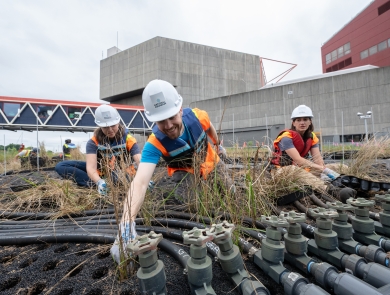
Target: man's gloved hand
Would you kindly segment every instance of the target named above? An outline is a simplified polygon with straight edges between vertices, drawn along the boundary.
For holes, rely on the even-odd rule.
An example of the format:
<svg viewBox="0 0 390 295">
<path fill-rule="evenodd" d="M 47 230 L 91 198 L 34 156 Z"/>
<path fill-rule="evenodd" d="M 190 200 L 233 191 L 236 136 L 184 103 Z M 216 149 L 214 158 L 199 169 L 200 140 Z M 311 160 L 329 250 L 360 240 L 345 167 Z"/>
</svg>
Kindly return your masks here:
<svg viewBox="0 0 390 295">
<path fill-rule="evenodd" d="M 148 189 L 150 192 L 153 188 L 154 190 L 155 184 L 155 182 L 151 180 L 150 180 L 148 185 Z"/>
<path fill-rule="evenodd" d="M 326 175 L 327 174 L 322 173 L 321 172 L 320 179 L 327 182 L 331 182 L 333 180 Z"/>
<path fill-rule="evenodd" d="M 326 168 L 323 170 L 323 174 L 324 174 L 332 180 L 334 180 L 340 176 L 340 174 L 328 168 Z"/>
<path fill-rule="evenodd" d="M 227 155 L 226 152 L 225 148 L 223 146 L 219 145 L 218 148 L 218 155 L 222 155 L 221 154 L 225 156 Z"/>
<path fill-rule="evenodd" d="M 96 183 L 98 192 L 101 195 L 107 195 L 108 190 L 107 185 L 105 181 L 106 180 L 101 179 Z"/>
<path fill-rule="evenodd" d="M 122 261 L 123 261 L 129 258 L 129 256 L 127 250 L 127 245 L 136 238 L 137 234 L 136 230 L 135 229 L 135 222 L 126 222 L 124 223 L 120 223 L 119 227 L 119 231 L 114 243 L 110 250 L 111 255 L 114 261 L 119 265 L 121 262 L 121 251 L 122 253 Z"/>
</svg>

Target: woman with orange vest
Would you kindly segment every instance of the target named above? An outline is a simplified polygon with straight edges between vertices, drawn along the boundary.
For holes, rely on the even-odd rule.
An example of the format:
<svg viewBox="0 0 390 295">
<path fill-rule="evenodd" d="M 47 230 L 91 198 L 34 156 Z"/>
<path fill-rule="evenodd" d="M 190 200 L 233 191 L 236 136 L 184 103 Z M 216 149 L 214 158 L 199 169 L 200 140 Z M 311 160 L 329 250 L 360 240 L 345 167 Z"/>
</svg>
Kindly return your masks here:
<svg viewBox="0 0 390 295">
<path fill-rule="evenodd" d="M 199 109 L 182 108 L 183 99 L 169 82 L 159 80 L 152 80 L 146 87 L 143 92 L 142 98 L 146 116 L 149 121 L 156 123 L 153 129 L 153 133 L 149 138 L 143 149 L 140 164 L 125 201 L 121 224 L 120 225 L 122 241 L 123 246 L 136 237 L 134 220 L 142 205 L 149 182 L 153 174 L 158 161 L 163 158 L 167 164 L 168 174 L 177 184 L 173 196 L 179 201 L 187 204 L 195 202 L 195 173 L 199 173 L 204 180 L 210 176 L 218 175 L 217 180 L 231 192 L 235 191 L 234 184 L 226 172 L 225 166 L 218 156 L 215 147 L 209 143 L 208 138 L 215 146 L 219 145 L 217 133 L 209 118 L 207 112 Z M 111 249 L 111 253 L 115 261 L 120 263 L 119 242 L 118 238 Z"/>
<path fill-rule="evenodd" d="M 331 182 L 341 175 L 332 169 L 347 167 L 345 165 L 335 164 L 331 164 L 325 165 L 319 149 L 319 141 L 317 137 L 314 133 L 314 127 L 312 121 L 313 115 L 311 109 L 305 105 L 300 105 L 293 110 L 291 117 L 292 121 L 290 129 L 286 129 L 280 132 L 274 142 L 274 154 L 271 163 L 272 173 L 275 175 L 280 175 L 285 172 L 287 173 L 292 172 L 299 167 L 303 168 L 309 172 L 302 181 L 304 181 L 308 184 L 312 185 L 314 189 L 325 191 L 329 190 L 329 186 L 322 181 L 319 181 L 318 176 L 325 181 Z M 310 152 L 312 160 L 308 160 Z"/>
<path fill-rule="evenodd" d="M 135 172 L 132 162 L 140 163 L 140 151 L 135 138 L 120 123 L 120 116 L 117 110 L 109 105 L 100 105 L 95 112 L 95 122 L 99 127 L 94 132 L 94 136 L 87 142 L 86 149 L 86 162 L 80 161 L 64 161 L 57 164 L 55 168 L 58 174 L 65 178 L 72 178 L 79 186 L 91 186 L 96 185 L 99 194 L 103 195 L 107 194 L 107 186 L 106 182 L 103 178 L 110 175 L 114 183 L 118 181 L 117 172 L 122 167 L 118 167 L 119 160 L 124 161 L 128 167 L 127 171 L 134 176 Z"/>
</svg>

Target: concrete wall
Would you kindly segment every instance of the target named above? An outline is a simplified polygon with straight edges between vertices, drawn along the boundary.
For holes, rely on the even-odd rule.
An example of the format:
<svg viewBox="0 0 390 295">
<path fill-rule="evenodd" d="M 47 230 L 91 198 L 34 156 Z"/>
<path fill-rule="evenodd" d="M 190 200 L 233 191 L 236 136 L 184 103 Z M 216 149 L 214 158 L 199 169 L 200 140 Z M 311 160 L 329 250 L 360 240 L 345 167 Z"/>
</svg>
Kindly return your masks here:
<svg viewBox="0 0 390 295">
<path fill-rule="evenodd" d="M 100 86 L 100 99 L 112 101 L 119 104 L 142 105 L 141 97 L 142 91 L 149 81 L 156 79 L 166 80 L 175 86 L 184 99 L 184 106 L 189 106 L 191 102 L 259 89 L 261 84 L 259 56 L 242 53 L 203 45 L 160 37 L 155 38 L 123 51 L 101 61 Z"/>
<path fill-rule="evenodd" d="M 365 133 L 364 121 L 357 116 L 357 112 L 365 113 L 372 109 L 375 132 L 383 131 L 385 127 L 390 127 L 390 67 L 385 67 L 312 80 L 279 86 L 275 86 L 259 90 L 192 103 L 190 107 L 196 107 L 208 111 L 211 121 L 217 129 L 221 125 L 222 132 L 229 132 L 235 128 L 235 139 L 242 145 L 241 135 L 245 130 L 252 131 L 257 128 L 259 132 L 257 136 L 249 135 L 261 142 L 264 135 L 264 130 L 267 125 L 269 130 L 279 125 L 279 129 L 272 131 L 272 140 L 276 136 L 275 132 L 291 125 L 290 115 L 293 109 L 300 104 L 305 104 L 313 109 L 315 131 L 321 131 L 323 136 L 328 140 L 333 137 L 334 142 L 338 142 L 342 133 L 342 117 L 343 115 L 344 135 L 361 134 Z M 367 123 L 369 133 L 372 133 L 372 120 L 368 118 Z"/>
</svg>

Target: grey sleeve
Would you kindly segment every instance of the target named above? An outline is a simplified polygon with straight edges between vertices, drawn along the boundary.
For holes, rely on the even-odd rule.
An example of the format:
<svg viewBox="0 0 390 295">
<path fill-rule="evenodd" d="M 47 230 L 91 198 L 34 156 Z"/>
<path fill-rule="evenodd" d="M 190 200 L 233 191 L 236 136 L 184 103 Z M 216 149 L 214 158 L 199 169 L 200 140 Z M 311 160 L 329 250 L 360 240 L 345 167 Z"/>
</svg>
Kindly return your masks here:
<svg viewBox="0 0 390 295">
<path fill-rule="evenodd" d="M 97 152 L 98 147 L 97 146 L 94 141 L 90 139 L 90 141 L 89 139 L 86 145 L 86 154 L 96 154 Z"/>
<path fill-rule="evenodd" d="M 285 137 L 284 137 L 280 140 L 279 145 L 279 147 L 281 151 L 284 151 L 292 148 L 296 148 L 295 147 L 291 138 Z"/>
</svg>

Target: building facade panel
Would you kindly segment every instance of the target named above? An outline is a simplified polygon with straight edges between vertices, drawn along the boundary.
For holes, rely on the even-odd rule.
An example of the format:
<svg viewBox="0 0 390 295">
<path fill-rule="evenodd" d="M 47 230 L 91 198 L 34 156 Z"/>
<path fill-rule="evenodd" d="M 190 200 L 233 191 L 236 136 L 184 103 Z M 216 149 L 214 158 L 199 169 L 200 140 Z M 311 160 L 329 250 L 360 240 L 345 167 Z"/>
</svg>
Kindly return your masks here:
<svg viewBox="0 0 390 295">
<path fill-rule="evenodd" d="M 331 72 L 343 69 L 365 65 L 390 66 L 390 48 L 389 44 L 390 34 L 390 10 L 387 10 L 380 14 L 379 11 L 381 6 L 390 5 L 388 0 L 376 0 L 371 2 L 368 6 L 338 32 L 322 46 L 321 51 L 323 72 Z"/>
<path fill-rule="evenodd" d="M 345 73 L 337 76 L 316 78 L 308 81 L 296 82 L 289 84 L 269 86 L 259 90 L 228 96 L 201 101 L 193 102 L 190 107 L 198 107 L 209 112 L 212 123 L 218 124 L 224 110 L 224 115 L 222 123 L 222 133 L 228 134 L 231 141 L 234 127 L 236 139 L 240 131 L 257 127 L 257 131 L 250 131 L 258 135 L 258 141 L 264 134 L 266 122 L 270 126 L 277 126 L 281 128 L 290 127 L 291 121 L 290 117 L 293 109 L 302 103 L 311 107 L 314 115 L 313 122 L 317 132 L 321 128 L 322 135 L 328 141 L 340 142 L 343 124 L 345 138 L 360 138 L 365 132 L 364 121 L 357 116 L 358 112 L 365 113 L 372 110 L 375 132 L 382 132 L 390 127 L 390 78 L 390 67 L 364 69 L 360 71 Z M 318 89 L 318 92 L 312 91 L 310 95 L 304 92 L 294 90 L 292 94 L 287 93 L 293 89 L 307 89 Z M 349 88 L 339 86 L 336 92 L 337 85 L 349 84 Z M 276 136 L 277 129 L 272 131 L 271 135 Z M 378 81 L 377 85 L 372 85 L 374 81 Z M 243 145 L 241 140 L 238 145 Z M 371 126 L 372 122 L 366 122 Z"/>
<path fill-rule="evenodd" d="M 124 104 L 131 104 L 136 105 L 140 94 L 146 85 L 153 79 L 161 79 L 172 83 L 177 89 L 179 93 L 185 93 L 187 97 L 185 102 L 188 106 L 192 101 L 196 101 L 259 89 L 261 85 L 260 72 L 260 61 L 259 56 L 253 55 L 176 40 L 161 37 L 157 37 L 115 54 L 101 61 L 101 69 L 100 98 L 106 100 Z"/>
</svg>

